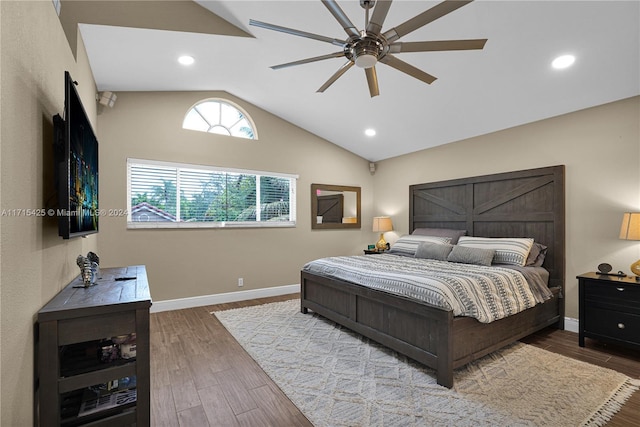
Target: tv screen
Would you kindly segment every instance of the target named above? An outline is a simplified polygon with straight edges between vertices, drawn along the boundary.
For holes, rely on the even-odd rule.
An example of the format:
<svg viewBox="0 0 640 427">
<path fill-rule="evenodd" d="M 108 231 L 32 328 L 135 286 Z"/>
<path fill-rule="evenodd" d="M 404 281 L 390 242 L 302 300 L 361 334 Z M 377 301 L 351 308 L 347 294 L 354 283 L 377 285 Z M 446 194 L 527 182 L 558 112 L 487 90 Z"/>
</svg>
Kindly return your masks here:
<svg viewBox="0 0 640 427">
<path fill-rule="evenodd" d="M 99 217 L 98 202 L 98 142 L 75 87 L 76 83 L 71 77 L 69 72 L 65 72 L 65 119 L 54 116 L 55 138 L 55 147 L 58 183 L 58 209 L 59 235 L 66 239 L 98 232 L 98 221 Z"/>
</svg>

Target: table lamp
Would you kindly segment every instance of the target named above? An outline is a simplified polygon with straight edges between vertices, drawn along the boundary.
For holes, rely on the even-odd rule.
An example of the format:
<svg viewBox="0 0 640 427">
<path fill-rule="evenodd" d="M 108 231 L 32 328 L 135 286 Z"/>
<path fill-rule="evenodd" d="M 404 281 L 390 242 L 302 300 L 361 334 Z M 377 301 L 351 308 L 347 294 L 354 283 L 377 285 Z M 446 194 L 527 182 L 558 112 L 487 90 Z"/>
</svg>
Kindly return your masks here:
<svg viewBox="0 0 640 427">
<path fill-rule="evenodd" d="M 624 212 L 620 233 L 620 239 L 629 240 L 640 240 L 640 212 Z M 636 281 L 640 281 L 640 259 L 630 266 L 631 272 L 636 275 Z"/>
<path fill-rule="evenodd" d="M 373 232 L 380 232 L 380 238 L 376 245 L 376 249 L 379 251 L 383 251 L 387 249 L 387 243 L 384 238 L 384 232 L 391 231 L 393 230 L 392 222 L 390 217 L 373 217 Z"/>
</svg>

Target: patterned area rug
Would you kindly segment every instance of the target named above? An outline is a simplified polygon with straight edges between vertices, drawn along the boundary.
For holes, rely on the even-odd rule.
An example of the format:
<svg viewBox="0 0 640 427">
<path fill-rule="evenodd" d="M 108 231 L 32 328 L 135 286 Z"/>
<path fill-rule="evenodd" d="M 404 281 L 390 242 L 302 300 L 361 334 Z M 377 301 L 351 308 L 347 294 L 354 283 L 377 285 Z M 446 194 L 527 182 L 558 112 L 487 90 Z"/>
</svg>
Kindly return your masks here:
<svg viewBox="0 0 640 427">
<path fill-rule="evenodd" d="M 578 361 L 521 343 L 512 345 L 455 371 L 453 390 L 437 385 L 434 371 L 421 365 L 317 315 L 300 313 L 300 300 L 281 302 L 213 313 L 309 420 L 316 426 L 558 426 L 603 425 L 640 386 L 640 382 L 617 372 Z"/>
</svg>

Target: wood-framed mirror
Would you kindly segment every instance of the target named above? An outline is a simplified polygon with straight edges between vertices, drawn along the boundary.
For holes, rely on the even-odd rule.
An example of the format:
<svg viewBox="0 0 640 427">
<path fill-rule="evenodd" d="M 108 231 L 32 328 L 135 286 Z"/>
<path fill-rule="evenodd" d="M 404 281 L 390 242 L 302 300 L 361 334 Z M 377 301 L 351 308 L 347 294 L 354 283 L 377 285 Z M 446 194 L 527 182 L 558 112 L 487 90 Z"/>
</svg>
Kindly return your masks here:
<svg viewBox="0 0 640 427">
<path fill-rule="evenodd" d="M 312 229 L 357 229 L 361 228 L 361 187 L 320 184 L 311 184 L 311 219 Z"/>
</svg>

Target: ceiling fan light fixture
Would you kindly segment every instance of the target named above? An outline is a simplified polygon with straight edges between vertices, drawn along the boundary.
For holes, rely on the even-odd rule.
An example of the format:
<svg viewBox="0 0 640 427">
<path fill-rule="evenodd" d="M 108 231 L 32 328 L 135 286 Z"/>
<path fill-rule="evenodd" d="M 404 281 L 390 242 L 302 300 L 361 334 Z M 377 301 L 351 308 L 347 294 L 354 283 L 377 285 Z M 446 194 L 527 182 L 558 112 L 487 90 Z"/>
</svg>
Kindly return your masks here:
<svg viewBox="0 0 640 427">
<path fill-rule="evenodd" d="M 360 68 L 367 69 L 375 66 L 378 61 L 383 46 L 380 41 L 368 37 L 364 37 L 356 42 L 351 48 L 351 52 L 352 58 L 356 66 Z"/>
<path fill-rule="evenodd" d="M 376 65 L 377 61 L 377 56 L 369 53 L 365 53 L 356 57 L 355 61 L 355 65 L 359 67 L 360 68 L 367 69 L 372 67 Z"/>
</svg>

